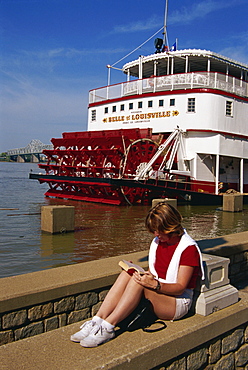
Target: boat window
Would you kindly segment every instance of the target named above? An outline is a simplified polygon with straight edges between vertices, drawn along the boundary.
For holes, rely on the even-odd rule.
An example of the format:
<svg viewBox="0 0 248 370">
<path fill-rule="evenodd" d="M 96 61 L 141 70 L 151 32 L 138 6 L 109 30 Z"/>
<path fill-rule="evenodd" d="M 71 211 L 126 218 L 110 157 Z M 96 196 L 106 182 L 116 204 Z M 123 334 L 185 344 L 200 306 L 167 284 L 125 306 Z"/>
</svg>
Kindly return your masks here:
<svg viewBox="0 0 248 370">
<path fill-rule="evenodd" d="M 129 103 L 129 109 L 133 109 L 133 103 Z"/>
<path fill-rule="evenodd" d="M 170 106 L 175 106 L 175 99 L 170 99 Z"/>
<path fill-rule="evenodd" d="M 195 112 L 195 98 L 188 98 L 188 112 Z"/>
<path fill-rule="evenodd" d="M 153 105 L 153 101 L 148 101 L 148 107 L 152 107 Z"/>
<path fill-rule="evenodd" d="M 96 121 L 96 110 L 92 110 L 91 113 L 91 119 L 92 121 Z"/>
<path fill-rule="evenodd" d="M 125 107 L 124 104 L 121 104 L 120 109 L 122 111 L 124 111 Z"/>
<path fill-rule="evenodd" d="M 112 112 L 116 112 L 116 106 L 113 106 L 112 108 Z"/>
<path fill-rule="evenodd" d="M 108 112 L 108 107 L 105 107 L 104 113 L 107 114 Z"/>
<path fill-rule="evenodd" d="M 231 101 L 226 101 L 226 116 L 233 116 L 233 102 Z"/>
<path fill-rule="evenodd" d="M 159 106 L 162 107 L 164 106 L 164 100 L 159 100 Z"/>
<path fill-rule="evenodd" d="M 143 104 L 143 102 L 141 101 L 139 102 L 138 103 L 138 108 L 142 108 Z"/>
</svg>

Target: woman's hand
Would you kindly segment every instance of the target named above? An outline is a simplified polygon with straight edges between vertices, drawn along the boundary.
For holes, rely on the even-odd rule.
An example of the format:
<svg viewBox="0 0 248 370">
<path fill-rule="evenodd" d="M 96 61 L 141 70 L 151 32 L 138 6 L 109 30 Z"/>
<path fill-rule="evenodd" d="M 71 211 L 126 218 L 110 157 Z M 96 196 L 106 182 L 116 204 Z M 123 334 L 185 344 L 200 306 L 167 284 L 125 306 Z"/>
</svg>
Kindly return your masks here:
<svg viewBox="0 0 248 370">
<path fill-rule="evenodd" d="M 190 266 L 186 266 L 181 265 L 179 268 L 177 279 L 177 283 L 161 283 L 161 287 L 159 290 L 160 293 L 175 296 L 182 294 L 187 287 L 193 273 L 194 267 Z M 150 289 L 155 290 L 157 286 L 157 281 L 152 274 L 148 271 L 146 271 L 144 275 L 141 275 L 137 272 L 134 273 L 133 276 L 134 281 L 139 284 L 146 288 Z"/>
<path fill-rule="evenodd" d="M 147 271 L 142 275 L 137 272 L 134 272 L 133 277 L 134 281 L 139 284 L 146 288 L 155 289 L 157 285 L 157 282 L 152 274 L 148 271 Z"/>
</svg>

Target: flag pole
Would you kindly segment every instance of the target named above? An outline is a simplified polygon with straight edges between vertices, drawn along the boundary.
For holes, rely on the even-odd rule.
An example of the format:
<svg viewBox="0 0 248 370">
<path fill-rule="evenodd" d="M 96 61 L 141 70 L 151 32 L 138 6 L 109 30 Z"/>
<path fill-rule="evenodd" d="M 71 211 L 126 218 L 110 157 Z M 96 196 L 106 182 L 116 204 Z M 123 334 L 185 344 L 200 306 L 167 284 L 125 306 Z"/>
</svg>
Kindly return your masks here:
<svg viewBox="0 0 248 370">
<path fill-rule="evenodd" d="M 167 23 L 168 7 L 168 0 L 166 0 L 165 8 L 164 21 L 164 30 L 163 34 L 164 36 L 163 41 L 164 45 L 166 45 L 169 49 L 169 44 L 167 32 Z"/>
</svg>

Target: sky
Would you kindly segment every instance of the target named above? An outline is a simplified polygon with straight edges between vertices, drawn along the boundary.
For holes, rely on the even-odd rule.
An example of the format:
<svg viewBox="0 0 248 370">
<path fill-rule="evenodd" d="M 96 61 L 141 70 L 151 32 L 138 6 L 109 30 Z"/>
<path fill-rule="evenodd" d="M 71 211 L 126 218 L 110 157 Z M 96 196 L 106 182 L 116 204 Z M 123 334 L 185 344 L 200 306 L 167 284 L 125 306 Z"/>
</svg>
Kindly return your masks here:
<svg viewBox="0 0 248 370">
<path fill-rule="evenodd" d="M 107 64 L 119 67 L 141 55 L 148 55 L 154 52 L 154 39 L 158 37 L 163 38 L 162 31 L 156 34 L 164 25 L 165 0 L 11 0 L 0 0 L 0 153 L 10 149 L 24 147 L 33 139 L 41 140 L 45 144 L 49 144 L 52 137 L 59 138 L 63 132 L 82 131 L 87 130 L 88 91 L 107 84 Z M 193 48 L 210 50 L 239 61 L 248 64 L 248 0 L 169 0 L 168 7 L 167 32 L 170 46 L 178 39 L 178 49 Z M 111 76 L 111 83 L 118 83 L 126 80 L 125 74 L 112 69 Z M 150 40 L 127 57 L 125 57 L 148 39 Z"/>
</svg>

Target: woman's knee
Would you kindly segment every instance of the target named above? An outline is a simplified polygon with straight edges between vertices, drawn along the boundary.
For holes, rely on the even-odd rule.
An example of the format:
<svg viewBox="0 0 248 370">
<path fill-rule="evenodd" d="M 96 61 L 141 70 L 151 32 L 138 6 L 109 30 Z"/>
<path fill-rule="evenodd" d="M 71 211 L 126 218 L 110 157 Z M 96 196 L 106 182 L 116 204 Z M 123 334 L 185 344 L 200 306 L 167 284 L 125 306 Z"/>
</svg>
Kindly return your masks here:
<svg viewBox="0 0 248 370">
<path fill-rule="evenodd" d="M 122 271 L 119 275 L 116 281 L 123 282 L 124 282 L 128 283 L 129 281 L 130 279 L 131 281 L 131 277 L 126 271 Z"/>
</svg>

